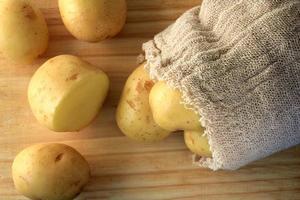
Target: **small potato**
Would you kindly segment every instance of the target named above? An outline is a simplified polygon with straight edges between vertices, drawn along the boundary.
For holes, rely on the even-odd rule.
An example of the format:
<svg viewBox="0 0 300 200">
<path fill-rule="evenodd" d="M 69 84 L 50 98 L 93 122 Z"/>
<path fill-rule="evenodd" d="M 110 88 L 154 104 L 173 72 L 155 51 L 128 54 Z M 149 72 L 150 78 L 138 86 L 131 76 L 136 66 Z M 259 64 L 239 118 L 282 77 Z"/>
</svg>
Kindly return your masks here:
<svg viewBox="0 0 300 200">
<path fill-rule="evenodd" d="M 16 190 L 25 196 L 34 200 L 70 200 L 79 194 L 85 185 L 87 184 L 90 177 L 90 169 L 88 164 L 81 154 L 71 147 L 63 144 L 38 144 L 25 149 L 18 154 L 15 159 L 12 166 L 12 174 L 14 183 Z"/>
<path fill-rule="evenodd" d="M 212 157 L 211 151 L 210 150 L 210 146 L 208 142 L 208 140 L 206 136 L 203 136 L 203 130 L 201 131 L 185 131 L 184 134 L 184 138 L 186 146 L 194 153 L 200 156 L 205 157 Z"/>
<path fill-rule="evenodd" d="M 77 39 L 90 42 L 95 42 L 103 40 L 109 37 L 112 37 L 119 33 L 124 25 L 126 20 L 127 9 L 126 0 L 59 0 L 59 8 L 60 12 L 63 22 L 72 35 L 76 37 Z"/>
<path fill-rule="evenodd" d="M 184 130 L 200 130 L 201 126 L 200 127 L 199 116 L 195 112 L 190 109 L 188 109 L 180 102 L 184 101 L 182 100 L 180 91 L 172 88 L 162 81 L 155 84 L 151 90 L 149 97 L 150 106 L 152 111 L 154 120 L 158 125 L 164 129 L 171 131 Z"/>
<path fill-rule="evenodd" d="M 149 103 L 149 93 L 154 83 L 150 78 L 147 72 L 144 68 L 144 65 L 141 65 L 129 76 L 126 83 L 120 100 L 118 106 L 116 114 L 116 120 L 119 127 L 124 134 L 131 138 L 139 141 L 148 142 L 153 142 L 161 140 L 168 136 L 171 133 L 161 128 L 154 122 L 150 108 Z"/>
<path fill-rule="evenodd" d="M 85 127 L 94 119 L 106 98 L 109 87 L 109 80 L 107 76 L 104 72 L 88 63 L 74 56 L 68 55 L 60 55 L 49 60 L 45 63 L 36 71 L 31 80 L 28 89 L 28 97 L 29 103 L 34 114 L 38 121 L 54 131 L 60 132 L 67 131 L 76 131 Z"/>
<path fill-rule="evenodd" d="M 4 56 L 15 62 L 22 63 L 30 63 L 45 51 L 48 45 L 48 29 L 44 18 L 42 14 L 38 8 L 37 8 L 27 0 L 0 0 L 0 50 Z"/>
</svg>

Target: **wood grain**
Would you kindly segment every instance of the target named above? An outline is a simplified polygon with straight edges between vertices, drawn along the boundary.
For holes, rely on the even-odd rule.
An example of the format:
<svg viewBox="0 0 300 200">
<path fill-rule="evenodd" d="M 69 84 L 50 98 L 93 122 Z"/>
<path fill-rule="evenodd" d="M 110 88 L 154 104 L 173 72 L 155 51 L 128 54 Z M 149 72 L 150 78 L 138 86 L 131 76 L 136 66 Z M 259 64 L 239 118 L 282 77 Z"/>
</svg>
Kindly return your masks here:
<svg viewBox="0 0 300 200">
<path fill-rule="evenodd" d="M 191 154 L 186 148 L 181 134 L 174 134 L 163 142 L 154 144 L 139 144 L 128 139 L 117 128 L 114 117 L 115 109 L 124 83 L 128 75 L 136 66 L 136 56 L 141 53 L 141 45 L 170 24 L 182 13 L 192 7 L 199 4 L 199 0 L 128 0 L 128 16 L 126 25 L 121 33 L 115 38 L 98 43 L 87 43 L 75 40 L 67 31 L 61 22 L 56 0 L 33 0 L 42 10 L 48 23 L 51 37 L 50 45 L 46 53 L 33 64 L 26 66 L 10 63 L 0 54 L 0 194 L 0 200 L 26 200 L 15 191 L 11 177 L 11 164 L 16 154 L 22 149 L 35 143 L 48 142 L 61 142 L 74 147 L 86 157 L 92 169 L 92 179 L 81 195 L 75 199 L 82 200 L 102 200 L 106 199 L 119 200 L 173 200 L 177 199 L 186 200 L 196 200 L 200 199 L 211 200 L 235 199 L 248 200 L 258 199 L 267 200 L 272 199 L 293 200 L 300 199 L 300 146 L 292 148 L 251 164 L 239 170 L 231 172 L 225 171 L 214 172 L 193 166 L 191 162 Z M 107 100 L 99 115 L 91 125 L 82 131 L 74 133 L 53 133 L 37 123 L 29 108 L 26 95 L 27 87 L 30 78 L 36 69 L 47 59 L 60 54 L 76 54 L 107 72 L 111 80 L 111 89 Z"/>
</svg>

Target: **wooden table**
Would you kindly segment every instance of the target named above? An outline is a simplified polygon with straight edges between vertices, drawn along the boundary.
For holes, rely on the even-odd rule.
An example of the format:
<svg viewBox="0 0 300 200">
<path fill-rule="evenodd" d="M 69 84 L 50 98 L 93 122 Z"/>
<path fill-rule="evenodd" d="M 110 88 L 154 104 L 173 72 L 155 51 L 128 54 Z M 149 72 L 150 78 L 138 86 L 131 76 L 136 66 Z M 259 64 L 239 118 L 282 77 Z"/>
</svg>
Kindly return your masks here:
<svg viewBox="0 0 300 200">
<path fill-rule="evenodd" d="M 181 134 L 175 134 L 163 142 L 155 144 L 139 144 L 128 139 L 117 128 L 114 117 L 116 106 L 124 83 L 128 75 L 136 66 L 136 58 L 141 52 L 141 45 L 170 24 L 184 11 L 198 4 L 200 0 L 128 0 L 128 16 L 127 23 L 124 29 L 116 38 L 98 43 L 86 43 L 75 40 L 66 30 L 60 18 L 56 0 L 34 0 L 36 4 L 40 6 L 48 22 L 51 38 L 50 44 L 46 53 L 32 65 L 23 66 L 10 63 L 0 55 L 0 194 L 0 200 L 21 200 L 26 199 L 15 191 L 11 177 L 11 164 L 16 154 L 24 148 L 35 143 L 48 142 L 60 142 L 73 146 L 85 156 L 91 166 L 92 177 L 90 182 L 81 195 L 76 199 L 85 200 L 111 199 L 116 200 L 156 200 L 161 199 L 208 200 L 239 199 L 246 200 L 261 199 L 265 200 L 272 199 L 292 200 L 300 199 L 300 146 L 293 148 L 253 163 L 248 166 L 234 172 L 222 171 L 213 172 L 193 166 L 191 160 L 191 154 L 186 148 Z M 107 100 L 100 114 L 90 126 L 82 131 L 74 133 L 54 133 L 37 123 L 29 108 L 26 95 L 27 87 L 30 78 L 36 69 L 47 59 L 60 54 L 72 54 L 77 55 L 103 69 L 111 78 L 111 89 Z"/>
</svg>

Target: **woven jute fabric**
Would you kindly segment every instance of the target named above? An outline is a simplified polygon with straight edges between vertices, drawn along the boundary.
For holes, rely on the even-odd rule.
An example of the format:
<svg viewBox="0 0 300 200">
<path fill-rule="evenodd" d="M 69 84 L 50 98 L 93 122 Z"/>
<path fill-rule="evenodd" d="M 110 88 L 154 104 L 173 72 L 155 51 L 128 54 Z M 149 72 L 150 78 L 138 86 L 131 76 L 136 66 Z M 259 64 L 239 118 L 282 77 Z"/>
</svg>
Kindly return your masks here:
<svg viewBox="0 0 300 200">
<path fill-rule="evenodd" d="M 153 79 L 166 81 L 170 86 L 179 89 L 183 95 L 183 103 L 201 116 L 200 122 L 205 128 L 205 134 L 207 135 L 212 153 L 212 158 L 194 157 L 194 162 L 204 167 L 208 167 L 214 170 L 223 169 L 235 170 L 251 162 L 300 143 L 300 0 L 204 0 L 201 6 L 195 7 L 185 13 L 171 25 L 142 46 L 145 52 L 146 68 Z"/>
</svg>

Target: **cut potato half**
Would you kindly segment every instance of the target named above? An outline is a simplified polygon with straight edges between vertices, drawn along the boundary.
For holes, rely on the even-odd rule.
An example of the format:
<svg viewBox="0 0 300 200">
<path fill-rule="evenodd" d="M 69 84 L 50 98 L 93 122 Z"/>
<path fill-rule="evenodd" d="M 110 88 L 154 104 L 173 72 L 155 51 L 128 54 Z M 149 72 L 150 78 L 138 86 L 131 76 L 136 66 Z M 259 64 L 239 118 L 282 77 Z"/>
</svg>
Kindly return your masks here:
<svg viewBox="0 0 300 200">
<path fill-rule="evenodd" d="M 102 71 L 86 62 L 85 62 L 74 56 L 66 55 L 62 55 L 53 58 L 49 60 L 36 71 L 30 82 L 28 90 L 28 97 L 30 105 L 35 116 L 39 122 L 45 125 L 52 130 L 60 132 L 67 131 L 76 131 L 81 129 L 89 124 L 97 114 L 105 99 L 109 88 L 109 80 L 106 74 Z"/>
</svg>

